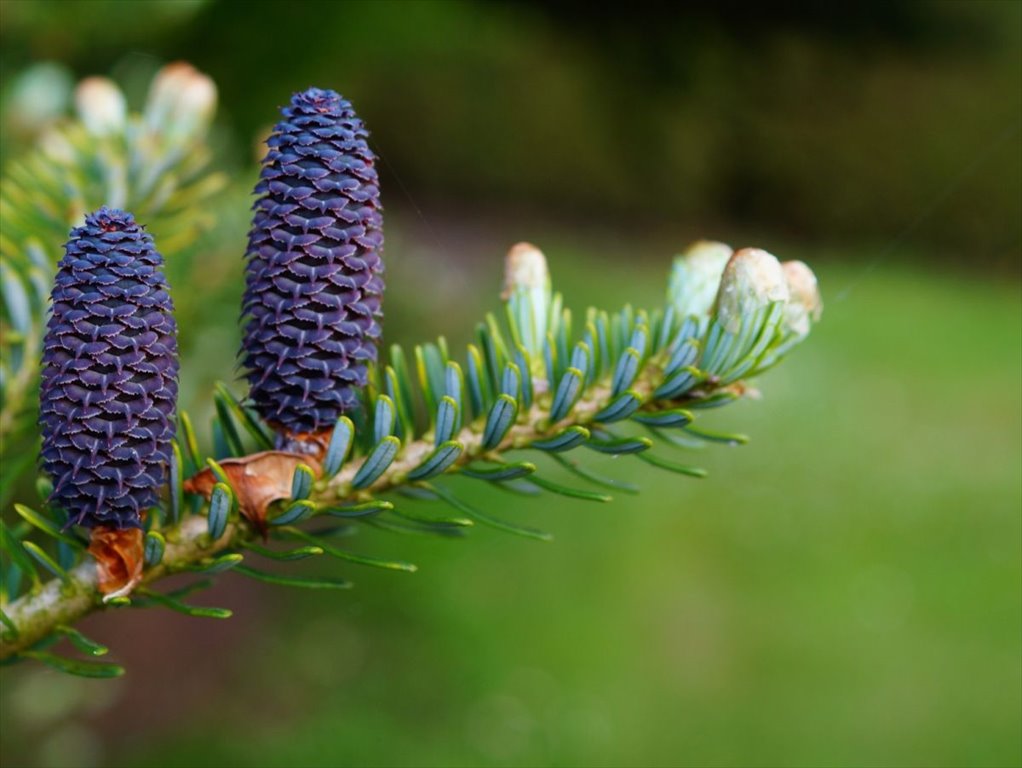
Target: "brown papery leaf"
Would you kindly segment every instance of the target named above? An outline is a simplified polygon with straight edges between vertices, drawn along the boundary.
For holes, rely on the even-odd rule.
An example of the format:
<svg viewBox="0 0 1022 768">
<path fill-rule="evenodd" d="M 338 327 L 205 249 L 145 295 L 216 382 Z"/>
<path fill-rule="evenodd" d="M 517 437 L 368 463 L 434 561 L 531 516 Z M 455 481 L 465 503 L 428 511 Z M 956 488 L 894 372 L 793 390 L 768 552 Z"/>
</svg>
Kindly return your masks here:
<svg viewBox="0 0 1022 768">
<path fill-rule="evenodd" d="M 282 451 L 266 451 L 243 457 L 226 459 L 218 462 L 229 480 L 238 502 L 240 512 L 264 535 L 267 527 L 266 517 L 269 506 L 275 501 L 290 498 L 293 474 L 299 464 L 305 464 L 318 476 L 321 472 L 321 466 L 318 460 L 312 456 Z M 200 494 L 209 499 L 218 480 L 208 467 L 185 481 L 183 487 L 186 492 Z"/>
<path fill-rule="evenodd" d="M 140 528 L 115 529 L 102 526 L 98 526 L 92 529 L 88 551 L 97 563 L 99 589 L 105 600 L 129 594 L 141 579 L 144 559 L 143 532 Z"/>
<path fill-rule="evenodd" d="M 276 443 L 279 448 L 284 448 L 291 452 L 299 453 L 321 461 L 325 455 L 334 431 L 334 427 L 316 432 L 299 433 L 288 430 L 279 424 L 270 421 L 270 425 L 279 436 L 280 442 Z"/>
</svg>

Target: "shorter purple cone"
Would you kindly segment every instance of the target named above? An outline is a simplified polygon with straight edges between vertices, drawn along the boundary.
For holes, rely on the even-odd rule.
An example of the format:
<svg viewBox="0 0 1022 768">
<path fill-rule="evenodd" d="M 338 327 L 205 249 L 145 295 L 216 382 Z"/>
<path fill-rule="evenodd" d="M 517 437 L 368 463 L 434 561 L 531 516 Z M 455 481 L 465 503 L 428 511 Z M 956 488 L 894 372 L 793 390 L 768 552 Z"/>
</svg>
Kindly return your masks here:
<svg viewBox="0 0 1022 768">
<path fill-rule="evenodd" d="M 86 217 L 85 225 L 72 230 L 57 272 L 51 297 L 52 309 L 43 346 L 40 409 L 43 466 L 55 485 L 50 501 L 67 512 L 69 523 L 120 529 L 141 527 L 141 514 L 156 504 L 159 490 L 164 483 L 175 426 L 178 362 L 175 322 L 161 255 L 155 250 L 152 238 L 127 212 L 104 207 Z"/>
<path fill-rule="evenodd" d="M 246 287 L 242 310 L 247 319 L 241 353 L 253 403 L 260 415 L 282 432 L 299 436 L 333 427 L 338 417 L 358 404 L 358 391 L 366 385 L 368 365 L 377 359 L 383 287 L 382 218 L 375 158 L 366 141 L 368 133 L 348 102 L 334 91 L 312 88 L 294 95 L 269 139 L 259 183 L 246 258 Z"/>
</svg>

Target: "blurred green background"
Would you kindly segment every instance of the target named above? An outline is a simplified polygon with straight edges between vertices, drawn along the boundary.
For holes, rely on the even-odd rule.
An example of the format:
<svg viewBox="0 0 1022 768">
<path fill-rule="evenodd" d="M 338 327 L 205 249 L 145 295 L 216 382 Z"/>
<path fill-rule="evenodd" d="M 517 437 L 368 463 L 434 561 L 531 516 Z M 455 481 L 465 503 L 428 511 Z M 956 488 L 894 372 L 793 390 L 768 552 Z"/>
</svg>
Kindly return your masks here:
<svg viewBox="0 0 1022 768">
<path fill-rule="evenodd" d="M 2 0 L 0 38 L 3 161 L 30 147 L 44 119 L 25 121 L 24 88 L 44 65 L 54 95 L 84 75 L 109 74 L 139 103 L 151 73 L 167 61 L 188 60 L 217 80 L 222 100 L 212 142 L 234 183 L 215 205 L 219 224 L 169 274 L 190 326 L 182 328 L 184 407 L 203 416 L 213 380 L 231 380 L 245 230 L 260 141 L 292 91 L 314 84 L 337 89 L 354 102 L 380 155 L 386 217 L 388 340 L 412 343 L 443 332 L 454 345 L 466 341 L 476 318 L 496 304 L 503 252 L 518 239 L 540 244 L 571 306 L 661 302 L 670 258 L 691 239 L 712 237 L 807 261 L 818 270 L 827 310 L 809 342 L 759 384 L 764 394 L 706 419 L 753 436 L 742 448 L 712 447 L 691 459 L 712 471 L 702 482 L 657 474 L 625 457 L 594 463 L 645 488 L 601 507 L 552 497 L 540 504 L 469 488 L 478 504 L 555 532 L 547 546 L 480 531 L 459 543 L 362 533 L 353 547 L 418 562 L 417 575 L 351 569 L 353 593 L 301 594 L 224 576 L 207 601 L 235 609 L 234 619 L 219 623 L 152 611 L 95 616 L 84 627 L 129 667 L 127 677 L 109 683 L 70 679 L 44 669 L 17 666 L 0 675 L 0 762 L 9 766 L 660 765 L 1022 765 L 1022 96 L 1022 3 L 934 2 L 643 4 L 610 12 L 586 3 L 25 2 Z"/>
</svg>

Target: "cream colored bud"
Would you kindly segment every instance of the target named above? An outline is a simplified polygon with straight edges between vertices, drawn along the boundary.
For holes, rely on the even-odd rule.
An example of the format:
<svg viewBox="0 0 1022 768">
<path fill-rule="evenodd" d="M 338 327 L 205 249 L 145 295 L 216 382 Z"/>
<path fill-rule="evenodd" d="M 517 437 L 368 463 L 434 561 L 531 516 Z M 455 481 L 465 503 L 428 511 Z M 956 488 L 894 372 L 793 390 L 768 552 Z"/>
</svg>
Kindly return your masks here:
<svg viewBox="0 0 1022 768">
<path fill-rule="evenodd" d="M 125 97 L 117 85 L 108 78 L 93 76 L 82 80 L 75 89 L 74 96 L 75 106 L 80 119 L 90 133 L 97 135 L 105 135 L 120 132 L 124 129 L 127 111 Z"/>
<path fill-rule="evenodd" d="M 185 62 L 175 62 L 164 67 L 157 73 L 150 88 L 145 115 L 146 122 L 151 131 L 162 133 L 176 140 L 186 140 L 201 134 L 207 129 L 215 111 L 217 96 L 216 86 L 210 78 Z"/>
<path fill-rule="evenodd" d="M 217 89 L 211 78 L 201 73 L 196 73 L 181 93 L 180 104 L 183 109 L 198 116 L 202 121 L 207 122 L 212 118 L 217 102 Z"/>
<path fill-rule="evenodd" d="M 534 356 L 538 366 L 539 356 L 547 333 L 551 302 L 551 281 L 546 259 L 542 252 L 532 244 L 522 242 L 513 246 L 506 256 L 505 265 L 504 287 L 501 296 L 508 304 L 522 344 L 528 353 Z"/>
<path fill-rule="evenodd" d="M 808 335 L 812 323 L 818 321 L 822 314 L 823 304 L 816 276 L 806 264 L 800 261 L 787 261 L 782 264 L 790 295 L 789 301 L 785 308 L 784 323 L 786 330 L 797 337 L 802 338 Z"/>
<path fill-rule="evenodd" d="M 764 250 L 753 248 L 745 248 L 734 253 L 726 265 L 717 297 L 716 308 L 718 318 L 728 333 L 737 334 L 745 319 L 752 317 L 756 312 L 774 302 L 787 301 L 790 295 L 784 271 L 776 257 Z"/>
<path fill-rule="evenodd" d="M 711 313 L 725 267 L 733 252 L 730 246 L 722 243 L 710 241 L 698 241 L 690 246 L 684 253 L 675 259 L 668 286 L 668 299 L 675 312 L 682 316 L 694 315 L 705 318 Z"/>
<path fill-rule="evenodd" d="M 549 290 L 550 284 L 550 278 L 546 259 L 543 253 L 535 246 L 526 242 L 519 242 L 509 250 L 505 260 L 505 273 L 504 288 L 501 295 L 502 299 L 508 300 L 514 291 L 519 289 L 532 290 Z"/>
</svg>

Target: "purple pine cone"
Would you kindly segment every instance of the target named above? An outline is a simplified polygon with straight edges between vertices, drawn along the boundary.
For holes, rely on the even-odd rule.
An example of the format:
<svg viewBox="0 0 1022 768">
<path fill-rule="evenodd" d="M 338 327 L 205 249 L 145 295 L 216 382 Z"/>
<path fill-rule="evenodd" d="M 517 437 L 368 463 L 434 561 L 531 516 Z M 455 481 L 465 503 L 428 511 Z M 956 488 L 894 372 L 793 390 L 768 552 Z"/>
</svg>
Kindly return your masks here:
<svg viewBox="0 0 1022 768">
<path fill-rule="evenodd" d="M 163 485 L 175 426 L 178 362 L 175 322 L 161 255 L 155 250 L 152 239 L 128 212 L 103 208 L 87 216 L 84 226 L 73 229 L 58 268 L 51 297 L 52 309 L 43 346 L 40 404 L 43 467 L 52 477 L 54 488 L 51 500 L 66 511 L 70 522 L 90 527 L 139 528 L 142 513 L 156 504 L 158 489 Z"/>
<path fill-rule="evenodd" d="M 246 254 L 246 289 L 241 310 L 247 320 L 240 357 L 250 385 L 250 394 L 258 413 L 280 431 L 290 434 L 314 433 L 333 426 L 340 415 L 356 406 L 358 391 L 366 385 L 368 364 L 376 360 L 382 313 L 382 218 L 375 158 L 366 141 L 368 133 L 348 102 L 334 91 L 313 88 L 294 95 L 271 136 L 256 193 L 255 213 Z"/>
</svg>

